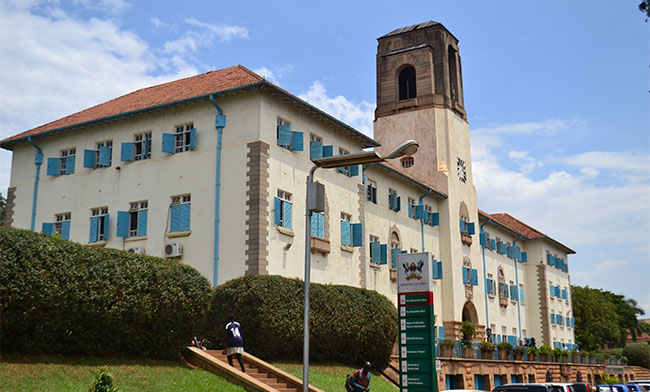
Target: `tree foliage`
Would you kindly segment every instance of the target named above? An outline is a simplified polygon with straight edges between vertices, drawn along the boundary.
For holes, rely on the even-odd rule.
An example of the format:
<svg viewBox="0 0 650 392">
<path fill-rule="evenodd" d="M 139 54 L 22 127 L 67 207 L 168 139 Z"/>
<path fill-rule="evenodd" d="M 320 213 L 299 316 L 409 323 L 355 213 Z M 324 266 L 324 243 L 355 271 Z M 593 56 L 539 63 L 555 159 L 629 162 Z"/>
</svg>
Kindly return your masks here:
<svg viewBox="0 0 650 392">
<path fill-rule="evenodd" d="M 626 346 L 623 350 L 622 355 L 628 359 L 628 365 L 640 366 L 645 368 L 650 369 L 650 345 L 644 344 L 638 343 L 640 344 L 633 344 Z"/>
<path fill-rule="evenodd" d="M 0 226 L 3 226 L 5 221 L 6 200 L 3 196 L 1 192 L 0 195 Z"/>
<path fill-rule="evenodd" d="M 623 346 L 625 342 L 627 331 L 630 330 L 635 338 L 640 326 L 636 315 L 643 315 L 644 311 L 640 308 L 635 300 L 626 298 L 622 295 L 589 287 L 572 286 L 573 311 L 576 325 L 575 330 L 576 340 L 583 350 L 591 351 L 600 348 L 607 343 L 612 343 Z"/>
</svg>

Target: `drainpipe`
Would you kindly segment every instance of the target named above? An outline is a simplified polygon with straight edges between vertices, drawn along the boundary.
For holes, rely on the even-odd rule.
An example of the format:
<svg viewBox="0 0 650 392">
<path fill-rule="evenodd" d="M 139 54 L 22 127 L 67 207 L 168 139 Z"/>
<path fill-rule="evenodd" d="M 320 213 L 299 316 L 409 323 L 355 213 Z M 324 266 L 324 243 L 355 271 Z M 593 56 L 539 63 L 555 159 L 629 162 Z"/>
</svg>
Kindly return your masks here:
<svg viewBox="0 0 650 392">
<path fill-rule="evenodd" d="M 483 269 L 485 293 L 484 294 L 485 303 L 486 321 L 486 326 L 488 329 L 490 325 L 489 322 L 488 302 L 487 281 L 486 271 L 485 252 L 485 247 L 481 246 L 482 253 Z M 487 225 L 488 223 L 492 222 L 492 218 L 488 218 L 488 220 L 480 226 L 480 234 L 484 233 L 483 227 Z"/>
<path fill-rule="evenodd" d="M 226 118 L 216 101 L 213 93 L 208 97 L 218 112 L 215 121 L 215 126 L 217 130 L 216 168 L 215 208 L 214 229 L 214 242 L 213 265 L 213 287 L 216 287 L 218 283 L 219 247 L 220 202 L 220 189 L 221 185 L 220 180 L 221 155 L 222 143 L 222 137 L 223 129 L 226 125 Z"/>
<path fill-rule="evenodd" d="M 517 340 L 521 341 L 521 323 L 520 308 L 520 304 L 521 298 L 517 301 L 518 321 L 518 329 L 519 339 Z M 518 275 L 518 271 L 517 266 L 518 262 L 515 258 L 515 266 L 516 290 L 519 291 Z M 524 236 L 520 235 L 519 238 L 514 241 L 512 246 L 515 247 L 515 244 Z"/>
<path fill-rule="evenodd" d="M 35 220 L 37 201 L 38 185 L 39 183 L 40 167 L 43 161 L 43 156 L 41 148 L 33 142 L 32 137 L 28 135 L 27 140 L 36 150 L 34 162 L 36 167 L 35 179 L 34 182 L 33 200 L 31 220 L 31 231 L 34 231 L 35 225 Z"/>
<path fill-rule="evenodd" d="M 425 252 L 424 231 L 424 219 L 422 218 L 420 219 L 421 229 L 421 236 L 422 252 Z M 419 205 L 422 206 L 424 213 L 423 200 L 424 198 L 429 195 L 432 191 L 432 189 L 428 189 L 427 192 L 420 196 L 419 201 Z"/>
</svg>

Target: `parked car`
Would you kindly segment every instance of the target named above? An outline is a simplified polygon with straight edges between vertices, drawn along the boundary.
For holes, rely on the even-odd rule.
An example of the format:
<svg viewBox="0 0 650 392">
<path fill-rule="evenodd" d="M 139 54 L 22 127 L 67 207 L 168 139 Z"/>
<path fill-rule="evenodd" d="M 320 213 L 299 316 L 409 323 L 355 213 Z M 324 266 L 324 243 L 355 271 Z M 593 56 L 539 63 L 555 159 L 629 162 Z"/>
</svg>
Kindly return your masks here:
<svg viewBox="0 0 650 392">
<path fill-rule="evenodd" d="M 601 384 L 596 386 L 596 390 L 600 392 L 632 392 L 626 385 L 622 384 Z"/>
<path fill-rule="evenodd" d="M 589 384 L 583 383 L 545 383 L 545 385 L 561 388 L 563 392 L 593 392 Z"/>
<path fill-rule="evenodd" d="M 491 392 L 566 392 L 562 387 L 549 385 L 540 383 L 516 383 L 514 384 L 507 384 L 494 388 Z"/>
<path fill-rule="evenodd" d="M 627 383 L 629 384 L 633 384 L 637 385 L 641 387 L 646 391 L 650 391 L 650 380 L 631 380 Z"/>
<path fill-rule="evenodd" d="M 628 383 L 624 385 L 632 392 L 644 392 L 646 391 L 644 387 L 640 385 L 632 383 Z"/>
</svg>

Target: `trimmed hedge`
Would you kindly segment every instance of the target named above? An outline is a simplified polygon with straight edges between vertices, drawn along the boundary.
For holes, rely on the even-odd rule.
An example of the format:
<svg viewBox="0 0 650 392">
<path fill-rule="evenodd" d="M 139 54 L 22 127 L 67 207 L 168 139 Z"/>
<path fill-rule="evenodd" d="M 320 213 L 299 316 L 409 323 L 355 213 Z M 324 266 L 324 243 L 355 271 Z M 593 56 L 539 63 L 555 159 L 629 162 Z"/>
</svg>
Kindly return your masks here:
<svg viewBox="0 0 650 392">
<path fill-rule="evenodd" d="M 103 355 L 124 355 L 146 357 L 175 358 L 182 347 L 188 344 L 192 336 L 202 330 L 205 313 L 209 305 L 211 288 L 208 280 L 193 268 L 174 261 L 139 255 L 113 249 L 97 249 L 84 246 L 52 236 L 2 227 L 0 231 L 0 297 L 2 301 L 2 342 L 4 350 L 27 353 L 39 352 L 50 353 Z"/>
<path fill-rule="evenodd" d="M 627 364 L 629 365 L 640 366 L 645 368 L 650 369 L 650 345 L 646 344 L 637 343 L 628 345 L 622 350 L 622 355 L 627 358 Z"/>
<path fill-rule="evenodd" d="M 276 276 L 246 276 L 229 281 L 216 288 L 207 319 L 210 336 L 213 342 L 222 341 L 224 328 L 229 314 L 234 314 L 242 326 L 246 351 L 267 360 L 301 360 L 303 353 L 303 330 L 304 288 L 303 281 Z M 358 365 L 368 359 L 375 366 L 383 367 L 388 363 L 397 335 L 397 312 L 393 304 L 384 296 L 376 292 L 347 286 L 312 284 L 310 292 L 311 311 L 310 338 L 310 360 L 317 362 L 335 361 Z"/>
</svg>

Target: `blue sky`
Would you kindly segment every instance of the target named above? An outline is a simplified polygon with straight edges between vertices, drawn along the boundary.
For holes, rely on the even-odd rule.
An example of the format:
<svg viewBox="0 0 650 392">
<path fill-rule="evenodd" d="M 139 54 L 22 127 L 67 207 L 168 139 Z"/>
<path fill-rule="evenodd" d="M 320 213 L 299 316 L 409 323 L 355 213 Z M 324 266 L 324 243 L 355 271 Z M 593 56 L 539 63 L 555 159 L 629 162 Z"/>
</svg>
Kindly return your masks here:
<svg viewBox="0 0 650 392">
<path fill-rule="evenodd" d="M 488 212 L 508 212 L 577 251 L 569 260 L 572 283 L 607 289 L 635 299 L 650 313 L 650 121 L 649 100 L 650 26 L 637 8 L 639 0 L 576 2 L 471 1 L 351 2 L 238 2 L 210 1 L 176 2 L 113 0 L 74 0 L 68 1 L 0 0 L 0 139 L 143 87 L 240 63 L 370 135 L 376 98 L 375 67 L 376 38 L 397 28 L 429 20 L 442 22 L 460 41 L 466 107 L 471 130 L 473 167 L 480 208 Z M 0 151 L 0 190 L 4 195 L 9 182 L 10 152 Z"/>
</svg>

